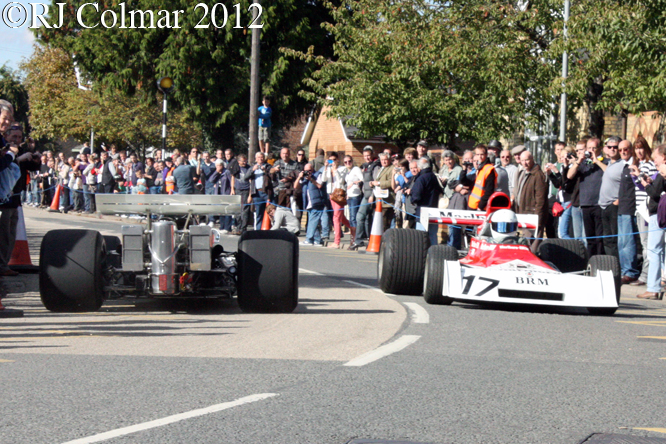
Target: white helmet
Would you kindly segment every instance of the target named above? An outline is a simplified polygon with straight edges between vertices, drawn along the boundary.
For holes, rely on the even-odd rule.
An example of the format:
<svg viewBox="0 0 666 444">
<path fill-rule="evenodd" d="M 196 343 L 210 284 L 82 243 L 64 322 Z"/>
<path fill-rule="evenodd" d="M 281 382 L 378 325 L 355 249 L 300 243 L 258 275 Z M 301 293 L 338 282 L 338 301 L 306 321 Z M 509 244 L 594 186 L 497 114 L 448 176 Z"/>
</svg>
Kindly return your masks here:
<svg viewBox="0 0 666 444">
<path fill-rule="evenodd" d="M 502 209 L 491 214 L 490 219 L 491 232 L 493 240 L 497 242 L 503 242 L 508 237 L 517 236 L 518 222 L 516 214 L 512 211 L 507 209 Z"/>
</svg>

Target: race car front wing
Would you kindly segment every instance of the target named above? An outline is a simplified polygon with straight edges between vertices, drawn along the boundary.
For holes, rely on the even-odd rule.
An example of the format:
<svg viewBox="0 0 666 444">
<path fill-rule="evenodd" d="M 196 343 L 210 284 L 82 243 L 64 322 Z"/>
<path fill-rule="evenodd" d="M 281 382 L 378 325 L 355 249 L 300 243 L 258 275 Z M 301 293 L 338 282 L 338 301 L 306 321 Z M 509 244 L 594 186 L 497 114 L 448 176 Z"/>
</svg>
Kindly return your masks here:
<svg viewBox="0 0 666 444">
<path fill-rule="evenodd" d="M 443 295 L 454 299 L 475 302 L 487 302 L 576 307 L 603 307 L 614 308 L 618 307 L 612 271 L 600 271 L 594 277 L 577 274 L 542 271 L 533 269 L 515 270 L 464 266 L 457 261 L 445 261 L 444 266 Z"/>
</svg>

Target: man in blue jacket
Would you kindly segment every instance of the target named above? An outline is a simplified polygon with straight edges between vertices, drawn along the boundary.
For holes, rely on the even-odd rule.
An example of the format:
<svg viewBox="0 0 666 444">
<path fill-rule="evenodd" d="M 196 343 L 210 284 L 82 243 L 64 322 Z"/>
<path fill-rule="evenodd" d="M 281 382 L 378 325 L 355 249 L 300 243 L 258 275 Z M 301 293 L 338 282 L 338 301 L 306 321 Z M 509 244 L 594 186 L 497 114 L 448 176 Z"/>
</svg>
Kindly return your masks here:
<svg viewBox="0 0 666 444">
<path fill-rule="evenodd" d="M 296 189 L 302 189 L 303 201 L 303 207 L 308 213 L 308 217 L 306 233 L 306 240 L 300 244 L 319 247 L 323 246 L 322 241 L 322 235 L 327 238 L 330 230 L 328 222 L 328 217 L 324 217 L 327 210 L 327 203 L 329 199 L 326 189 L 326 184 L 322 181 L 322 172 L 314 172 L 311 164 L 307 163 L 296 179 Z M 320 221 L 322 226 L 320 233 L 319 226 Z"/>
<path fill-rule="evenodd" d="M 433 172 L 430 161 L 427 157 L 423 157 L 418 160 L 418 166 L 420 171 L 415 179 L 410 191 L 410 197 L 411 201 L 416 207 L 416 217 L 420 216 L 421 207 L 437 208 L 439 197 L 442 191 L 438 178 Z M 431 242 L 433 245 L 437 244 L 437 224 L 433 224 L 428 230 Z M 425 226 L 424 228 L 417 218 L 417 229 L 425 231 Z"/>
</svg>

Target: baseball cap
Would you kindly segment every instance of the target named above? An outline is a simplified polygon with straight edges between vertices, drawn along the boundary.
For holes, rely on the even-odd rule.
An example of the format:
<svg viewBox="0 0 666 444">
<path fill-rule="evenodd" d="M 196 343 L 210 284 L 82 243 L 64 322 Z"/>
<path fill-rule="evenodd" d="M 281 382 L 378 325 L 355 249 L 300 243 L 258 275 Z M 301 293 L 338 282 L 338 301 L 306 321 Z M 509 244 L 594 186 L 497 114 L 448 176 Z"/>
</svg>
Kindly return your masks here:
<svg viewBox="0 0 666 444">
<path fill-rule="evenodd" d="M 513 155 L 517 155 L 522 153 L 522 152 L 526 151 L 526 147 L 523 145 L 518 145 L 511 150 L 511 154 Z"/>
</svg>

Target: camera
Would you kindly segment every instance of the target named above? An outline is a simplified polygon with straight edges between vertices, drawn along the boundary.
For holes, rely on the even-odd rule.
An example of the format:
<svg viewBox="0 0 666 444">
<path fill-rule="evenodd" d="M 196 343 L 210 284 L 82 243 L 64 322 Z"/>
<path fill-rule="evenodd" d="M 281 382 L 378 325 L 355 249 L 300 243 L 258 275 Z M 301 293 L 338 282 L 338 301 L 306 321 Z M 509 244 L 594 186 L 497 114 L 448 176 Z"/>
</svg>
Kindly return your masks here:
<svg viewBox="0 0 666 444">
<path fill-rule="evenodd" d="M 566 157 L 566 158 L 570 160 L 574 160 L 576 159 L 576 155 L 573 153 L 568 153 Z"/>
<path fill-rule="evenodd" d="M 592 154 L 588 151 L 586 151 L 584 155 L 585 159 L 590 159 L 592 158 Z"/>
<path fill-rule="evenodd" d="M 310 171 L 304 171 L 303 174 L 303 178 L 306 179 L 310 179 L 312 175 L 312 172 Z"/>
<path fill-rule="evenodd" d="M 465 161 L 467 162 L 463 162 L 463 167 L 466 168 L 473 168 L 473 162 Z"/>
</svg>

